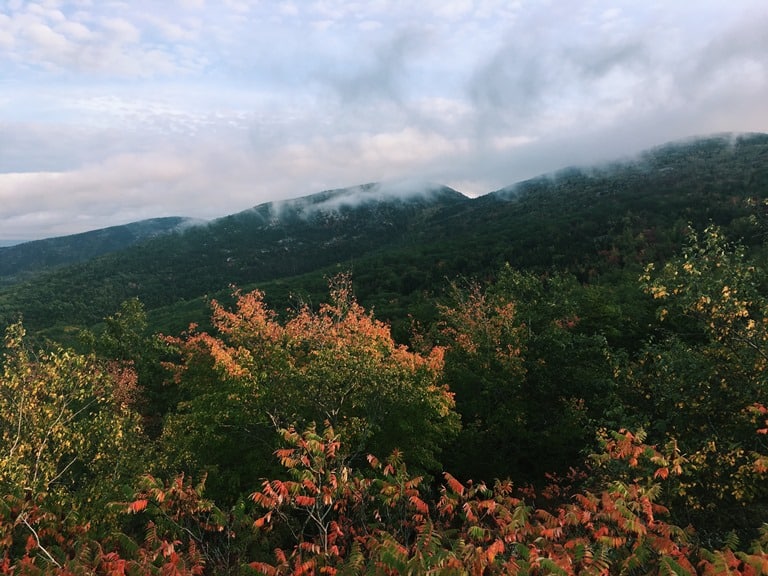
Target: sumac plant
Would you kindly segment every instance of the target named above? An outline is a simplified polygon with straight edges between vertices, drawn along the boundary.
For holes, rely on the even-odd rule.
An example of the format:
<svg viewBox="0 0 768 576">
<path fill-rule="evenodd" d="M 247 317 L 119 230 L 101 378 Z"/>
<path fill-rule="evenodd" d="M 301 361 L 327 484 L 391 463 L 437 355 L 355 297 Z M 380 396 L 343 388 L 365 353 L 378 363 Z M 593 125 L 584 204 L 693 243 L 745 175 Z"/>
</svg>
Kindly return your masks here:
<svg viewBox="0 0 768 576">
<path fill-rule="evenodd" d="M 267 575 L 363 574 L 596 574 L 768 574 L 768 554 L 764 553 L 765 537 L 755 542 L 750 553 L 725 549 L 712 552 L 699 548 L 691 532 L 667 522 L 668 511 L 656 501 L 665 484 L 681 474 L 681 458 L 672 445 L 661 451 L 643 443 L 644 433 L 625 430 L 603 436 L 603 451 L 594 457 L 597 468 L 612 470 L 601 491 L 572 493 L 563 505 L 535 507 L 536 495 L 528 491 L 519 491 L 509 482 L 497 481 L 494 485 L 462 483 L 446 472 L 438 496 L 430 499 L 420 477 L 411 477 L 397 452 L 384 463 L 370 456 L 370 470 L 350 470 L 339 457 L 339 437 L 330 426 L 320 433 L 313 426 L 301 433 L 292 428 L 282 431 L 287 447 L 276 452 L 291 480 L 265 480 L 251 498 L 261 510 L 254 522 L 255 530 L 268 532 L 287 526 L 293 537 L 290 547 L 276 547 L 273 561 L 253 561 L 249 566 L 257 573 Z M 764 461 L 756 456 L 755 467 L 764 466 Z"/>
</svg>

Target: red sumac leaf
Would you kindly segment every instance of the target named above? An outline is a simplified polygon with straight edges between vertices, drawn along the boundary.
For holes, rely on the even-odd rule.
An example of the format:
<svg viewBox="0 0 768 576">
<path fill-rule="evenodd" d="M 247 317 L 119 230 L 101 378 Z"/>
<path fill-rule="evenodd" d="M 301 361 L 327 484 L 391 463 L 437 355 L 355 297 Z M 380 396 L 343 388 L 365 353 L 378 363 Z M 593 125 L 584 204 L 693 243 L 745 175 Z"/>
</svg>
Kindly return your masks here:
<svg viewBox="0 0 768 576">
<path fill-rule="evenodd" d="M 299 506 L 311 506 L 315 504 L 315 498 L 308 496 L 302 495 L 298 495 L 294 497 L 294 502 Z"/>
<path fill-rule="evenodd" d="M 450 490 L 458 494 L 463 495 L 465 490 L 464 486 L 454 477 L 449 473 L 445 471 L 444 476 Z"/>
<path fill-rule="evenodd" d="M 277 574 L 278 572 L 276 568 L 266 563 L 262 562 L 251 562 L 248 566 L 257 572 L 266 576 L 272 576 Z"/>
<path fill-rule="evenodd" d="M 148 504 L 148 500 L 144 499 L 140 499 L 134 501 L 130 503 L 128 508 L 129 512 L 136 513 L 140 512 L 146 508 Z"/>
<path fill-rule="evenodd" d="M 271 511 L 259 518 L 254 522 L 254 527 L 256 528 L 260 528 L 269 523 L 271 519 L 272 512 Z"/>
<path fill-rule="evenodd" d="M 664 467 L 663 468 L 659 468 L 654 474 L 654 478 L 658 478 L 665 479 L 669 476 L 669 472 L 668 468 Z"/>
<path fill-rule="evenodd" d="M 409 502 L 415 507 L 418 512 L 425 515 L 429 513 L 428 505 L 421 499 L 417 496 L 414 495 L 409 498 Z"/>
</svg>

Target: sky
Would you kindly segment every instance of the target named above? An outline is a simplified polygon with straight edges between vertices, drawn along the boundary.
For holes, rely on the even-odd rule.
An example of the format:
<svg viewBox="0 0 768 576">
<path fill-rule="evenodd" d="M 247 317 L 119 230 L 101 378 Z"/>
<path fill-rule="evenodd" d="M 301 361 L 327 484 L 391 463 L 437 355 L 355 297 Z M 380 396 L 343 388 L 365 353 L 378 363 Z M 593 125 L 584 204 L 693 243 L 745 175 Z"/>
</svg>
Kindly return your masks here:
<svg viewBox="0 0 768 576">
<path fill-rule="evenodd" d="M 348 0 L 0 0 L 0 244 L 69 234 L 154 217 L 174 215 L 210 219 L 264 203 L 369 182 L 412 178 L 445 184 L 473 197 L 548 171 L 620 158 L 668 141 L 721 132 L 768 132 L 768 3 L 764 0 Z"/>
</svg>

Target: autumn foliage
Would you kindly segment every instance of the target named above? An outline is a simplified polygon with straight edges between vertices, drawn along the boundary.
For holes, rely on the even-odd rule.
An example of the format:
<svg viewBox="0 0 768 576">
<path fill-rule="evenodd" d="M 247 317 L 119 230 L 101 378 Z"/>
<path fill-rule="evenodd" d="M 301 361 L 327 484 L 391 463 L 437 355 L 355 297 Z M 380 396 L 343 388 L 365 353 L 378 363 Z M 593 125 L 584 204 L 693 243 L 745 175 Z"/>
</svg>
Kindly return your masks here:
<svg viewBox="0 0 768 576">
<path fill-rule="evenodd" d="M 241 463 L 240 445 L 259 446 L 265 450 L 248 470 L 240 470 L 237 481 L 243 487 L 268 470 L 262 462 L 269 461 L 279 439 L 274 428 L 328 421 L 343 438 L 345 455 L 362 459 L 367 452 L 387 453 L 398 447 L 406 454 L 409 462 L 423 470 L 439 470 L 439 451 L 454 437 L 459 427 L 452 394 L 441 380 L 444 350 L 438 346 L 421 355 L 393 342 L 388 326 L 377 320 L 354 300 L 348 278 L 337 278 L 331 288 L 331 302 L 314 311 L 306 305 L 283 322 L 265 305 L 262 292 L 235 293 L 236 303 L 233 311 L 214 301 L 212 319 L 215 333 L 191 331 L 183 337 L 170 339 L 182 358 L 173 368 L 178 383 L 191 397 L 167 423 L 165 433 L 170 451 L 182 462 L 189 461 L 199 472 L 211 471 L 214 464 L 234 471 L 226 446 L 235 446 L 238 450 L 231 457 Z M 189 455 L 209 445 L 205 462 L 195 462 Z"/>
<path fill-rule="evenodd" d="M 349 572 L 383 574 L 604 574 L 625 573 L 718 574 L 722 573 L 759 574 L 768 569 L 768 557 L 759 541 L 751 554 L 724 550 L 711 553 L 697 546 L 690 532 L 668 523 L 668 510 L 657 501 L 665 483 L 682 472 L 676 453 L 665 454 L 641 442 L 643 434 L 622 431 L 605 437 L 602 452 L 595 457 L 598 466 L 616 466 L 633 481 L 613 480 L 600 492 L 577 492 L 569 495 L 569 503 L 552 508 L 535 506 L 536 494 L 516 490 L 512 483 L 498 481 L 493 485 L 462 483 L 446 472 L 436 500 L 425 501 L 421 477 L 411 477 L 396 453 L 385 463 L 369 458 L 376 476 L 351 472 L 338 459 L 338 437 L 330 426 L 320 434 L 311 428 L 300 434 L 292 429 L 283 432 L 289 447 L 278 451 L 278 456 L 291 473 L 291 481 L 266 480 L 252 498 L 262 511 L 253 524 L 257 530 L 269 530 L 279 523 L 289 523 L 295 539 L 292 549 L 275 549 L 275 561 L 255 561 L 249 565 L 260 574 L 333 574 Z"/>
<path fill-rule="evenodd" d="M 637 287 L 658 312 L 654 335 L 634 351 L 612 347 L 606 335 L 594 332 L 589 310 L 616 319 L 602 292 L 582 286 L 571 277 L 540 277 L 505 269 L 495 284 L 456 289 L 431 332 L 420 334 L 419 352 L 394 342 L 388 326 L 356 302 L 348 276 L 333 280 L 329 303 L 280 314 L 268 308 L 261 291 L 234 292 L 232 308 L 213 301 L 210 331 L 196 328 L 163 340 L 167 378 L 161 395 L 174 403 L 161 417 L 144 417 L 148 355 L 142 355 L 142 339 L 126 317 L 113 318 L 106 354 L 82 354 L 60 348 L 33 349 L 19 323 L 7 328 L 0 368 L 0 574 L 202 575 L 209 574 L 319 575 L 324 574 L 555 574 L 559 575 L 662 574 L 768 574 L 768 531 L 762 523 L 768 510 L 768 383 L 766 379 L 768 298 L 763 295 L 767 279 L 742 250 L 710 228 L 658 271 L 648 266 Z M 481 471 L 510 470 L 509 478 L 469 480 L 473 462 L 491 462 Z M 552 461 L 564 465 L 532 483 L 526 477 Z M 444 461 L 462 464 L 462 474 L 443 469 Z M 147 435 L 142 425 L 151 420 L 158 433 Z"/>
</svg>

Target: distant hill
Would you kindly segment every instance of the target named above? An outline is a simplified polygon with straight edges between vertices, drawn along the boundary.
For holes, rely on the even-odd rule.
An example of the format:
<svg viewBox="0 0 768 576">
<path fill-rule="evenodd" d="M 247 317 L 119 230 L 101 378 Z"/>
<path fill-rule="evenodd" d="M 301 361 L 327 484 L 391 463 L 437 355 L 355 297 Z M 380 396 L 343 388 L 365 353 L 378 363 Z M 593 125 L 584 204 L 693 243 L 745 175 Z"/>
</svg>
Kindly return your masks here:
<svg viewBox="0 0 768 576">
<path fill-rule="evenodd" d="M 490 278 L 505 264 L 538 271 L 567 270 L 584 282 L 595 282 L 606 275 L 629 274 L 634 277 L 645 263 L 666 258 L 678 249 L 689 226 L 702 229 L 709 221 L 722 225 L 731 236 L 756 245 L 762 244 L 761 214 L 747 204 L 746 198 L 768 199 L 768 134 L 700 138 L 661 146 L 632 159 L 592 167 L 570 168 L 518 183 L 472 200 L 445 186 L 412 182 L 376 184 L 326 191 L 299 199 L 269 203 L 199 226 L 166 234 L 41 275 L 30 281 L 0 290 L 0 324 L 22 316 L 28 329 L 89 325 L 114 312 L 121 301 L 135 296 L 166 319 L 180 318 L 203 305 L 190 306 L 196 299 L 228 290 L 229 285 L 266 287 L 284 300 L 290 291 L 312 290 L 325 284 L 323 277 L 339 271 L 352 271 L 357 295 L 365 305 L 374 304 L 380 317 L 403 319 L 414 311 L 426 316 L 434 306 L 433 296 L 455 278 Z"/>
<path fill-rule="evenodd" d="M 179 217 L 167 217 L 150 219 L 73 235 L 21 243 L 6 247 L 0 247 L 0 285 L 12 284 L 28 279 L 35 274 L 79 262 L 83 262 L 104 254 L 122 250 L 143 241 L 176 231 L 193 224 L 195 220 Z"/>
<path fill-rule="evenodd" d="M 413 183 L 369 184 L 347 189 L 331 190 L 300 199 L 268 203 L 202 225 L 179 230 L 51 272 L 32 281 L 10 287 L 0 293 L 0 321 L 8 322 L 22 315 L 27 326 L 37 330 L 56 323 L 87 324 L 100 319 L 126 298 L 138 295 L 150 309 L 228 288 L 232 284 L 243 285 L 309 272 L 328 265 L 350 266 L 356 258 L 403 243 L 416 236 L 427 221 L 468 202 L 468 198 L 444 185 Z"/>
</svg>

